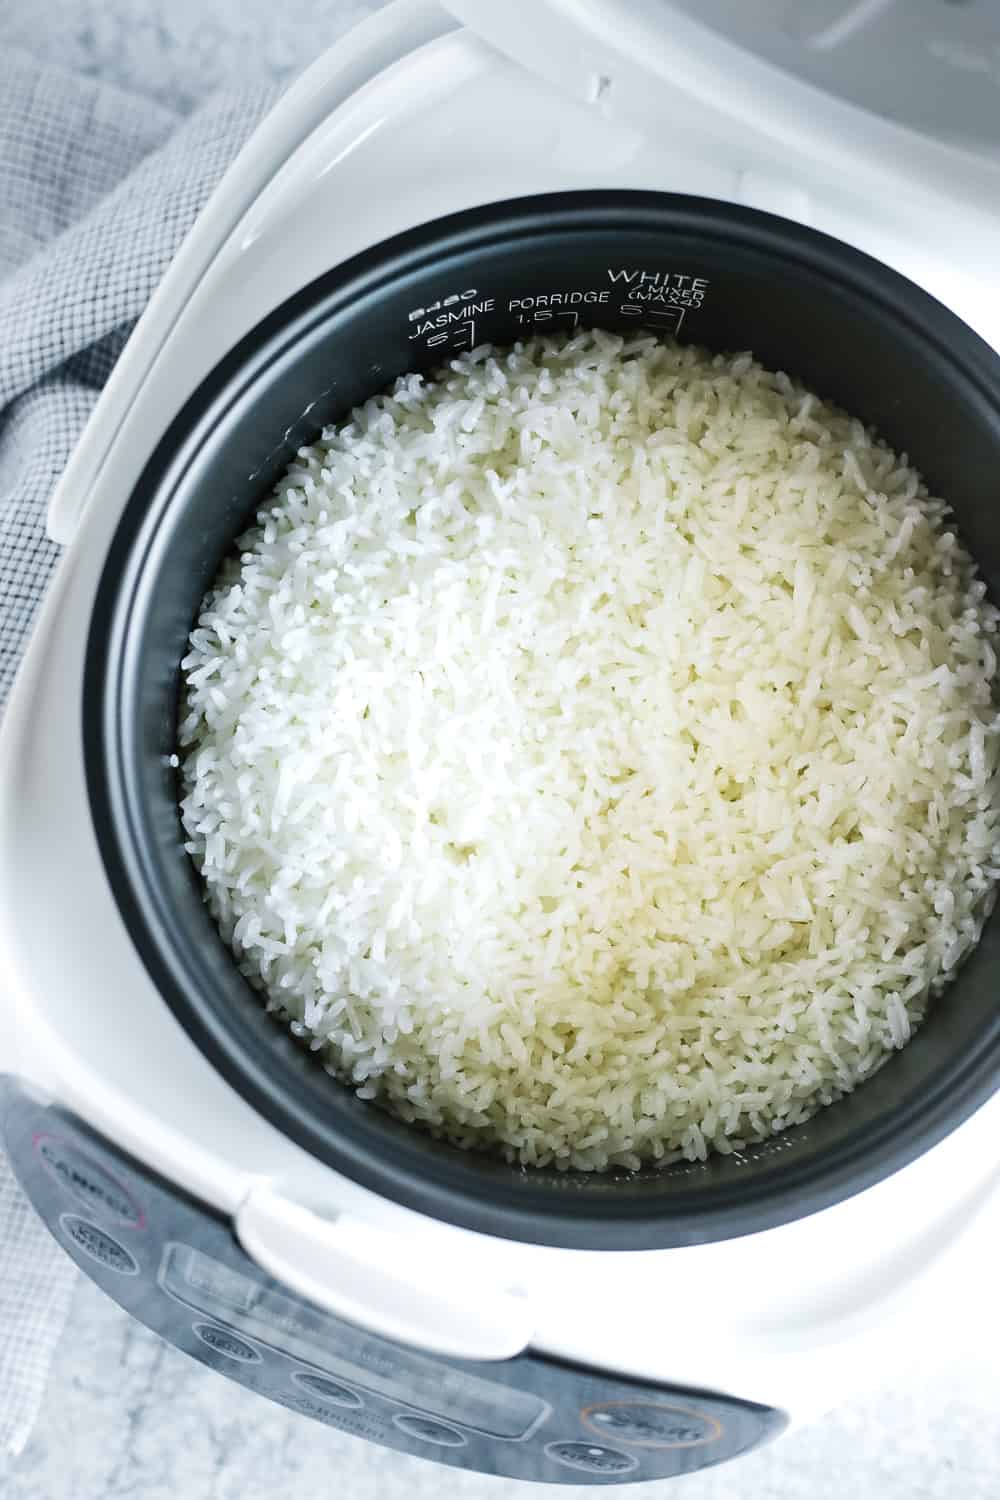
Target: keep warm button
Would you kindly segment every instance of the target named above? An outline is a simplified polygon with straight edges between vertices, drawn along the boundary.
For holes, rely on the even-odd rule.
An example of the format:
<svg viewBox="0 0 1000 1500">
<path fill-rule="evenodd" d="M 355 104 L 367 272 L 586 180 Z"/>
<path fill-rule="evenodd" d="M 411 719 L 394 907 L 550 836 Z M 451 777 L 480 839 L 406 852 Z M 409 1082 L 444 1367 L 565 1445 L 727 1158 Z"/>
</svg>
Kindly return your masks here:
<svg viewBox="0 0 1000 1500">
<path fill-rule="evenodd" d="M 680 1448 L 701 1446 L 718 1440 L 723 1432 L 721 1423 L 710 1415 L 683 1407 L 651 1402 L 610 1402 L 584 1408 L 580 1415 L 584 1425 L 602 1437 L 631 1446 L 650 1448 Z"/>
<path fill-rule="evenodd" d="M 65 1213 L 60 1216 L 59 1223 L 65 1235 L 87 1257 L 105 1269 L 123 1275 L 137 1275 L 139 1271 L 138 1263 L 127 1249 L 100 1227 L 75 1214 Z"/>
</svg>

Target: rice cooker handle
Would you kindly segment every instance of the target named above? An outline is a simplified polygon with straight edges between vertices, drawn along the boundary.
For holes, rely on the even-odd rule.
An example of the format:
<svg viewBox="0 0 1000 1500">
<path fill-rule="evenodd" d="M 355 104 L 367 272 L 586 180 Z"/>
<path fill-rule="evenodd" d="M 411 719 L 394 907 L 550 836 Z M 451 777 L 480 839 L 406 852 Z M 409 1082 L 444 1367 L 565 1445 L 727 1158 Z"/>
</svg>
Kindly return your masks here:
<svg viewBox="0 0 1000 1500">
<path fill-rule="evenodd" d="M 508 1359 L 524 1350 L 534 1328 L 528 1299 L 512 1290 L 486 1285 L 471 1265 L 467 1283 L 457 1279 L 453 1263 L 442 1268 L 440 1256 L 413 1237 L 402 1240 L 347 1214 L 330 1220 L 280 1194 L 269 1184 L 259 1184 L 248 1193 L 235 1214 L 234 1229 L 241 1246 L 258 1266 L 311 1302 L 383 1337 L 457 1358 L 488 1360 Z"/>
</svg>

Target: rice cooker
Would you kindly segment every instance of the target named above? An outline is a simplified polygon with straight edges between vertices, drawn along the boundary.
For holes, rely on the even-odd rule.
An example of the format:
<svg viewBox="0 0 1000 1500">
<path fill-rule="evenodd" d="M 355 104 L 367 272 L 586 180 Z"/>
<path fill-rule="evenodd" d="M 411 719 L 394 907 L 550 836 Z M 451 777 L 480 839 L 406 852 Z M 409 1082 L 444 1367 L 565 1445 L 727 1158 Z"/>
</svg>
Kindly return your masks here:
<svg viewBox="0 0 1000 1500">
<path fill-rule="evenodd" d="M 270 1399 L 344 1432 L 446 1464 L 546 1482 L 610 1484 L 673 1476 L 730 1459 L 813 1417 L 956 1327 L 980 1328 L 991 1294 L 990 1236 L 1000 1228 L 1000 927 L 997 920 L 910 1045 L 853 1094 L 804 1124 L 730 1156 L 607 1175 L 521 1169 L 455 1149 L 390 1118 L 335 1083 L 261 1006 L 216 936 L 182 845 L 172 764 L 179 662 L 198 602 L 225 551 L 300 445 L 404 371 L 429 369 L 470 346 L 575 328 L 648 329 L 721 349 L 747 349 L 870 421 L 952 501 L 965 539 L 995 592 L 1000 581 L 1000 21 L 988 0 L 674 0 L 399 0 L 338 43 L 292 86 L 235 162 L 185 241 L 125 350 L 50 505 L 49 532 L 65 549 L 6 714 L 0 751 L 3 1139 L 25 1191 L 67 1254 L 122 1306 L 184 1352 Z"/>
</svg>

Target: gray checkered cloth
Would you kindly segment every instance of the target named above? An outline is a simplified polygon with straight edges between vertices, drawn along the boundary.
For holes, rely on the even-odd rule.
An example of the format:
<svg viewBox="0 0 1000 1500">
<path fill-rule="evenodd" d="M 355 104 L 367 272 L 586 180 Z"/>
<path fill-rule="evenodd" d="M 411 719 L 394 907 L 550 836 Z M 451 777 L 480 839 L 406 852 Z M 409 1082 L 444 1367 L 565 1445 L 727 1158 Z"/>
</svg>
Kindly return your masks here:
<svg viewBox="0 0 1000 1500">
<path fill-rule="evenodd" d="M 50 494 L 125 340 L 186 231 L 232 157 L 275 96 L 274 88 L 219 95 L 185 120 L 150 100 L 9 51 L 0 56 L 0 700 L 6 697 L 58 550 L 45 536 L 45 511 Z M 0 1456 L 21 1450 L 36 1415 L 51 1355 L 66 1317 L 73 1269 L 28 1207 L 0 1153 Z"/>
</svg>

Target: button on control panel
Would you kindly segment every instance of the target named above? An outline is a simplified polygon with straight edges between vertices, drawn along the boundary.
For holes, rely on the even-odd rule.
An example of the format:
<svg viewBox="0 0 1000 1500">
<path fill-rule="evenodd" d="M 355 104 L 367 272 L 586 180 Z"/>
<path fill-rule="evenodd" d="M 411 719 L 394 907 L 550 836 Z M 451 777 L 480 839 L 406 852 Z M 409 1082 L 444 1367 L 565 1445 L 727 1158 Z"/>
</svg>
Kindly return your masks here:
<svg viewBox="0 0 1000 1500">
<path fill-rule="evenodd" d="M 561 1465 L 581 1473 L 610 1476 L 621 1476 L 629 1473 L 638 1467 L 638 1458 L 610 1447 L 587 1442 L 573 1441 L 549 1443 L 546 1448 L 547 1455 Z"/>
<path fill-rule="evenodd" d="M 69 1242 L 89 1260 L 115 1275 L 137 1276 L 140 1268 L 135 1258 L 125 1246 L 96 1224 L 73 1213 L 63 1213 L 59 1219 L 59 1226 Z"/>
<path fill-rule="evenodd" d="M 695 1409 L 657 1402 L 624 1401 L 606 1403 L 587 1408 L 581 1413 L 584 1426 L 602 1436 L 633 1447 L 663 1448 L 694 1447 L 717 1441 L 722 1436 L 723 1428 L 718 1419 Z"/>
<path fill-rule="evenodd" d="M 261 1355 L 257 1349 L 236 1335 L 229 1329 L 211 1323 L 197 1322 L 192 1325 L 192 1332 L 206 1347 L 224 1358 L 245 1364 L 261 1362 Z"/>
<path fill-rule="evenodd" d="M 404 1433 L 423 1442 L 445 1447 L 464 1447 L 467 1442 L 466 1437 L 456 1429 L 418 1415 L 400 1414 L 393 1418 L 395 1426 Z"/>
</svg>

